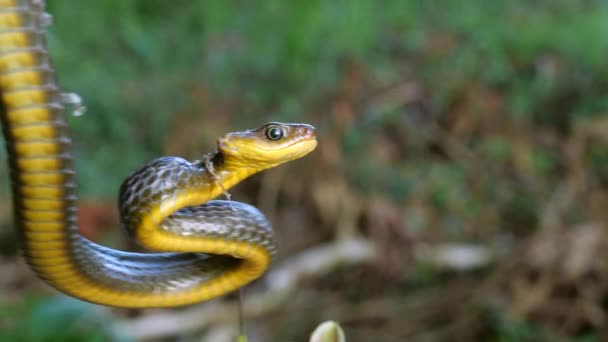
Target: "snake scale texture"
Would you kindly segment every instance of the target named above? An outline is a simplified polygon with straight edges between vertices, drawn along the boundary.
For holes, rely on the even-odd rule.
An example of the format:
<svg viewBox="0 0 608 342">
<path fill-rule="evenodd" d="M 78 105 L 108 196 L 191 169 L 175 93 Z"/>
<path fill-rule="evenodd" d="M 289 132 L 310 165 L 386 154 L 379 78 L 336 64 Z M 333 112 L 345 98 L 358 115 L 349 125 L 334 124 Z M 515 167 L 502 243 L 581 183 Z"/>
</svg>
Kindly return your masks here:
<svg viewBox="0 0 608 342">
<path fill-rule="evenodd" d="M 219 138 L 217 150 L 200 161 L 191 162 L 177 157 L 164 157 L 153 161 L 136 171 L 123 182 L 119 194 L 119 209 L 122 223 L 133 239 L 153 253 L 138 253 L 114 250 L 88 240 L 79 234 L 76 216 L 76 181 L 71 152 L 71 147 L 61 94 L 55 82 L 54 71 L 45 42 L 46 26 L 49 22 L 42 0 L 0 0 L 0 84 L 3 131 L 7 147 L 14 203 L 15 224 L 26 260 L 38 276 L 60 291 L 79 299 L 103 305 L 134 308 L 180 306 L 211 299 L 235 290 L 261 276 L 269 265 L 276 249 L 270 224 L 255 207 L 240 202 L 211 200 L 250 175 L 306 155 L 316 147 L 316 134 L 312 125 L 269 123 L 258 129 L 227 134 Z"/>
</svg>

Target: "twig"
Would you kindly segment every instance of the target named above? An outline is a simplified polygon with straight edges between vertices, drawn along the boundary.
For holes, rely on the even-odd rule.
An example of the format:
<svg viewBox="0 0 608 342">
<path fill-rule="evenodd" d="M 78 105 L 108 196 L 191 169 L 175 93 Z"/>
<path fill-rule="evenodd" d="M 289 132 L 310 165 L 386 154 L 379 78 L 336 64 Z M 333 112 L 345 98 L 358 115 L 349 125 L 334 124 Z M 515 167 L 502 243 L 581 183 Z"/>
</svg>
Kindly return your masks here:
<svg viewBox="0 0 608 342">
<path fill-rule="evenodd" d="M 377 255 L 377 250 L 373 242 L 365 239 L 354 238 L 347 240 L 313 247 L 282 262 L 280 266 L 271 271 L 265 278 L 265 288 L 258 293 L 250 295 L 244 302 L 244 317 L 251 317 L 261 316 L 279 308 L 297 289 L 297 285 L 302 278 L 309 277 L 318 277 L 328 273 L 340 265 L 369 262 L 375 259 Z M 129 320 L 124 320 L 118 323 L 120 329 L 138 340 L 155 339 L 174 336 L 198 330 L 215 325 L 227 325 L 234 321 L 234 310 L 233 306 L 224 302 L 216 301 L 202 304 L 178 311 L 163 311 Z"/>
<path fill-rule="evenodd" d="M 244 309 L 243 310 L 244 302 L 244 288 L 240 288 L 238 291 L 237 308 L 238 314 L 237 312 L 238 318 L 238 336 L 237 341 L 240 342 L 247 342 L 247 339 L 245 330 L 245 326 Z"/>
<path fill-rule="evenodd" d="M 202 162 L 207 172 L 209 173 L 211 180 L 221 188 L 223 193 L 230 205 L 230 207 L 233 211 L 235 210 L 232 204 L 231 199 L 231 195 L 228 191 L 223 185 L 216 173 L 212 159 L 213 154 L 206 154 L 203 158 Z"/>
</svg>

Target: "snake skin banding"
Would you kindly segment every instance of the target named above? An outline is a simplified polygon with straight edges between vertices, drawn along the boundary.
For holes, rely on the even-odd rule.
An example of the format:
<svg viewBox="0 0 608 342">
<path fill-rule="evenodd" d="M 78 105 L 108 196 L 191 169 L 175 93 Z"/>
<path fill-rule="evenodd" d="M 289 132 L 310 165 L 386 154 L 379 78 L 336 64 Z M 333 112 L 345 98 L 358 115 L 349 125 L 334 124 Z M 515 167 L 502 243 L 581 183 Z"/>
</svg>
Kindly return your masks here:
<svg viewBox="0 0 608 342">
<path fill-rule="evenodd" d="M 216 153 L 204 162 L 191 162 L 178 157 L 164 157 L 153 161 L 134 172 L 120 187 L 119 206 L 122 223 L 131 236 L 153 253 L 136 253 L 116 250 L 102 246 L 86 239 L 79 234 L 76 216 L 76 185 L 71 152 L 71 144 L 60 91 L 56 85 L 53 66 L 45 42 L 46 25 L 49 21 L 42 0 L 0 0 L 0 85 L 3 129 L 8 153 L 14 203 L 15 224 L 26 260 L 38 276 L 60 291 L 77 298 L 98 304 L 121 307 L 163 307 L 185 305 L 210 299 L 235 290 L 261 276 L 267 268 L 276 249 L 270 224 L 261 212 L 251 205 L 232 201 L 210 201 L 253 173 L 305 155 L 316 146 L 314 129 L 309 125 L 272 123 L 257 130 L 229 134 L 221 138 Z M 254 152 L 244 152 L 251 146 Z"/>
</svg>

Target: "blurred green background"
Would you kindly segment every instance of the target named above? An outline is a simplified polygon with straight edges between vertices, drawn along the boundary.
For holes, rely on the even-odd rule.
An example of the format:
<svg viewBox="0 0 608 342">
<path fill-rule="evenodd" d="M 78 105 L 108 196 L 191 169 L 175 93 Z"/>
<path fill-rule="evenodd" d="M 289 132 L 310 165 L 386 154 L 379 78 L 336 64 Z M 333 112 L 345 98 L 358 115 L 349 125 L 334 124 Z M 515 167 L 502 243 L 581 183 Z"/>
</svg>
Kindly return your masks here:
<svg viewBox="0 0 608 342">
<path fill-rule="evenodd" d="M 47 6 L 54 19 L 48 40 L 61 88 L 81 94 L 89 111 L 83 116 L 69 118 L 76 153 L 83 233 L 113 246 L 125 246 L 117 221 L 114 202 L 119 184 L 134 168 L 160 155 L 178 155 L 195 159 L 214 149 L 215 139 L 223 133 L 256 127 L 268 121 L 306 122 L 318 126 L 320 146 L 311 156 L 254 178 L 234 190 L 235 198 L 259 205 L 274 223 L 281 246 L 276 264 L 330 241 L 360 238 L 378 248 L 374 260 L 336 266 L 330 272 L 301 280 L 291 300 L 250 321 L 251 341 L 303 341 L 321 319 L 342 321 L 349 341 L 543 341 L 598 341 L 608 338 L 608 234 L 608 4 L 603 1 L 483 1 L 465 0 L 443 1 L 390 0 L 380 1 L 130 1 L 50 1 Z M 0 262 L 0 339 L 16 341 L 97 341 L 138 339 L 116 323 L 143 318 L 154 311 L 108 310 L 55 295 L 31 275 L 15 251 L 6 166 L 0 169 L 2 186 L 0 222 L 3 226 Z M 210 334 L 207 327 L 156 340 L 197 341 Z"/>
</svg>

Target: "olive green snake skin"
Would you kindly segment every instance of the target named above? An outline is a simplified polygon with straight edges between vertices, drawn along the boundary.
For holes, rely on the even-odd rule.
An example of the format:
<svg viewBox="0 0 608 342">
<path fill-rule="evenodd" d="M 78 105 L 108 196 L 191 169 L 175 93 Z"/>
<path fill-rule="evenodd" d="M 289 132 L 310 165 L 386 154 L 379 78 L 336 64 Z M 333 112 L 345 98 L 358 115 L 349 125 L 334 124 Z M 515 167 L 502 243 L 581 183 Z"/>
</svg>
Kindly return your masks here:
<svg viewBox="0 0 608 342">
<path fill-rule="evenodd" d="M 218 150 L 199 161 L 190 162 L 178 157 L 164 157 L 153 161 L 133 173 L 120 187 L 119 208 L 123 225 L 136 242 L 155 253 L 136 253 L 111 249 L 88 240 L 79 234 L 76 216 L 76 177 L 72 165 L 71 144 L 60 92 L 55 82 L 53 66 L 46 47 L 44 5 L 40 0 L 0 0 L 0 90 L 2 97 L 2 120 L 9 161 L 13 194 L 15 224 L 26 260 L 38 276 L 60 291 L 89 302 L 120 307 L 167 307 L 190 304 L 214 298 L 235 290 L 261 276 L 267 268 L 276 249 L 270 224 L 260 211 L 253 206 L 233 201 L 209 201 L 250 175 L 306 155 L 317 146 L 314 127 L 303 124 L 270 123 L 258 129 L 226 134 L 218 139 Z"/>
</svg>

